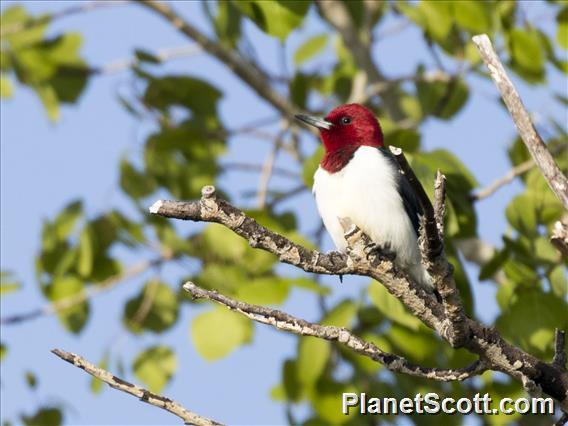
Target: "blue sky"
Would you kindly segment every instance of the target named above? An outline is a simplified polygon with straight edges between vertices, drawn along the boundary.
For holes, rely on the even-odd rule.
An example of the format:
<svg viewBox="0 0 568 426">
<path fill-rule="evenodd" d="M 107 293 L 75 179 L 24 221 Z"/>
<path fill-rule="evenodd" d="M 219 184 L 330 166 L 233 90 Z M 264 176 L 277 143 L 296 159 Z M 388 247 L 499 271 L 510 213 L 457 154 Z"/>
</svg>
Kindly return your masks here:
<svg viewBox="0 0 568 426">
<path fill-rule="evenodd" d="M 97 363 L 109 343 L 129 361 L 144 347 L 157 341 L 177 347 L 179 369 L 174 381 L 163 392 L 197 413 L 233 424 L 275 424 L 285 422 L 283 406 L 269 399 L 270 388 L 279 382 L 281 361 L 295 353 L 295 338 L 263 326 L 257 326 L 253 344 L 242 348 L 220 361 L 211 363 L 202 359 L 191 345 L 188 323 L 202 308 L 184 309 L 177 327 L 157 337 L 130 338 L 120 330 L 123 301 L 137 292 L 142 280 L 136 278 L 93 300 L 92 317 L 82 335 L 74 337 L 64 332 L 55 317 L 46 317 L 17 326 L 2 328 L 2 341 L 9 343 L 9 353 L 2 365 L 2 418 L 13 418 L 39 404 L 60 403 L 69 408 L 68 424 L 175 424 L 175 417 L 109 388 L 97 397 L 90 393 L 88 376 L 50 355 L 49 349 L 57 347 L 80 354 Z M 24 284 L 22 292 L 2 298 L 2 315 L 27 311 L 44 303 L 34 279 L 34 257 L 38 252 L 42 220 L 53 217 L 72 198 L 84 198 L 89 215 L 114 207 L 134 211 L 117 186 L 119 158 L 139 156 L 144 139 L 153 126 L 136 121 L 117 103 L 116 93 L 128 89 L 132 76 L 127 72 L 92 78 L 78 105 L 63 108 L 59 123 L 51 125 L 37 97 L 26 88 L 17 87 L 14 98 L 1 104 L 1 268 L 13 271 Z M 451 122 L 431 120 L 421 127 L 425 149 L 443 147 L 453 151 L 470 169 L 483 187 L 509 170 L 506 149 L 516 131 L 506 111 L 496 103 L 497 91 L 491 82 L 473 78 L 469 103 Z M 83 54 L 90 65 L 100 65 L 131 56 L 136 47 L 152 51 L 191 44 L 159 18 L 134 4 L 109 8 L 61 19 L 50 26 L 50 33 L 79 30 L 84 36 Z M 219 63 L 203 54 L 168 62 L 164 68 L 170 72 L 188 73 L 211 81 L 225 93 L 220 109 L 224 122 L 231 128 L 273 115 L 274 111 L 237 80 Z M 418 60 L 434 67 L 417 30 L 411 27 L 376 44 L 374 58 L 388 76 L 412 73 Z M 500 190 L 498 195 L 477 204 L 480 236 L 487 241 L 500 246 L 500 237 L 507 228 L 503 209 L 520 187 L 514 183 Z M 542 119 L 549 115 L 566 120 L 566 111 L 551 103 L 546 87 L 529 88 L 515 79 L 526 105 Z M 227 160 L 265 160 L 271 147 L 265 142 L 241 136 L 231 139 Z M 489 321 L 495 314 L 494 292 L 490 283 L 477 283 L 475 268 L 468 268 L 480 317 Z M 250 24 L 246 27 L 264 64 L 278 70 L 277 41 L 265 36 Z M 283 308 L 306 319 L 317 319 L 318 311 L 314 295 L 295 290 Z M 280 207 L 300 210 L 302 230 L 313 230 L 318 220 L 312 196 L 307 193 Z M 289 38 L 287 52 L 289 59 L 305 37 L 327 31 L 318 21 L 313 10 L 301 29 Z M 341 287 L 330 277 L 323 280 L 333 288 L 333 300 L 358 293 L 365 281 L 349 277 Z M 236 173 L 223 176 L 219 184 L 236 191 L 256 185 L 258 176 Z M 174 7 L 203 30 L 207 29 L 200 4 L 175 2 Z M 26 2 L 25 6 L 34 14 L 69 7 L 71 2 Z M 27 368 L 39 375 L 39 389 L 35 393 L 28 390 L 23 380 Z M 551 70 L 548 84 L 559 92 L 566 89 L 566 78 Z M 547 10 L 544 5 L 536 2 L 525 6 L 528 19 Z M 396 25 L 396 20 L 386 20 L 379 30 Z M 124 263 L 136 263 L 136 257 L 129 254 Z M 290 167 L 291 161 L 282 156 L 279 163 Z M 307 152 L 316 146 L 306 139 Z M 323 249 L 333 248 L 328 237 Z M 552 28 L 553 16 L 544 24 Z M 274 180 L 276 185 L 285 185 L 285 181 Z M 184 224 L 187 230 L 198 225 Z M 3 2 L 2 9 L 14 3 Z"/>
</svg>

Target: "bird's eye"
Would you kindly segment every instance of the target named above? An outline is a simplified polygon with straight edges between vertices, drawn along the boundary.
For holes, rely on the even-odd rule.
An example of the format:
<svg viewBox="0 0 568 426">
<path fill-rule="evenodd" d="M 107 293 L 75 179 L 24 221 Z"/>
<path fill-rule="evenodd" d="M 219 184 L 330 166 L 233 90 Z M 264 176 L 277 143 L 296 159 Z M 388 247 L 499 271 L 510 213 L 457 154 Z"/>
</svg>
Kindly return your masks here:
<svg viewBox="0 0 568 426">
<path fill-rule="evenodd" d="M 346 125 L 350 124 L 352 121 L 351 117 L 345 116 L 346 117 L 342 117 L 340 121 L 342 123 L 340 124 Z"/>
</svg>

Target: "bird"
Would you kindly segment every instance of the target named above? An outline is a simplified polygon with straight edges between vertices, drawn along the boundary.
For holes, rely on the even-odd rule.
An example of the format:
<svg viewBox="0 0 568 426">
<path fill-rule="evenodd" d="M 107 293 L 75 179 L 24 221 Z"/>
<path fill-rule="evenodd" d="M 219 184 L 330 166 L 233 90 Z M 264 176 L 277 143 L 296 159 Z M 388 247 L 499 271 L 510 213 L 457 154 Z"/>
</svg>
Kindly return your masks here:
<svg viewBox="0 0 568 426">
<path fill-rule="evenodd" d="M 396 159 L 385 147 L 383 133 L 379 122 L 373 112 L 359 104 L 346 104 L 334 108 L 324 119 L 298 113 L 295 118 L 319 130 L 325 153 L 314 175 L 313 192 L 320 216 L 338 251 L 345 252 L 347 247 L 341 220 L 347 218 L 360 229 L 379 247 L 394 254 L 394 263 L 420 285 L 427 289 L 433 289 L 432 279 L 422 264 L 418 241 L 420 218 L 423 214 L 421 205 L 408 181 L 399 168 Z"/>
</svg>

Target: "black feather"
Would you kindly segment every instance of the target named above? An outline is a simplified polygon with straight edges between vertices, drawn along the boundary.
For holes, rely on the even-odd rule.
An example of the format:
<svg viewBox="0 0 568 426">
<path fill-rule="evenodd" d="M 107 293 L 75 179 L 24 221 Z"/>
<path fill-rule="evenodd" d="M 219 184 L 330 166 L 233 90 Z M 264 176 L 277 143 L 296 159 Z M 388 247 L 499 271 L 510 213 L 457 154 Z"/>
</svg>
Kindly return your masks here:
<svg viewBox="0 0 568 426">
<path fill-rule="evenodd" d="M 424 214 L 420 203 L 415 193 L 407 179 L 402 173 L 395 157 L 385 148 L 379 148 L 379 150 L 387 159 L 390 162 L 397 172 L 397 182 L 398 190 L 401 196 L 405 210 L 411 222 L 417 237 L 419 236 L 420 217 Z"/>
</svg>

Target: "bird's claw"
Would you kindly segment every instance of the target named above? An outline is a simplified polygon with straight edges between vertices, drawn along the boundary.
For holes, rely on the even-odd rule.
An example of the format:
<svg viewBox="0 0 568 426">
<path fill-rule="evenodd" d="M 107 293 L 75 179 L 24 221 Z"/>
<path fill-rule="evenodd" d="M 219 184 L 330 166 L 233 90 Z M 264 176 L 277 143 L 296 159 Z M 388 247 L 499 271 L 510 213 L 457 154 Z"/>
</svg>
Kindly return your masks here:
<svg viewBox="0 0 568 426">
<path fill-rule="evenodd" d="M 374 243 L 370 243 L 372 244 L 367 245 L 364 250 L 368 259 L 373 256 L 379 259 L 379 260 L 383 260 L 394 261 L 396 257 L 396 253 L 391 249 L 390 244 L 379 245 Z"/>
</svg>

